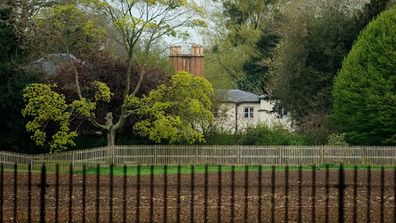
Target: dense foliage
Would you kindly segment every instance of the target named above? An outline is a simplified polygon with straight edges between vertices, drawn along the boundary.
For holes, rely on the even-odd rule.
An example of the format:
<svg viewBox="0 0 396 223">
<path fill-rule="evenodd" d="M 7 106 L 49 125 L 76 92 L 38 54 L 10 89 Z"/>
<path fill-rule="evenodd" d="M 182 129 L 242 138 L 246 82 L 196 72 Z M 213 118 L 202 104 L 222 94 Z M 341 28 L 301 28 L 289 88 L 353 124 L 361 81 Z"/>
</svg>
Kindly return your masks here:
<svg viewBox="0 0 396 223">
<path fill-rule="evenodd" d="M 312 1 L 299 0 L 292 3 L 286 7 L 282 16 L 278 33 L 281 39 L 272 63 L 272 80 L 268 84 L 273 90 L 274 95 L 280 99 L 279 107 L 290 111 L 299 131 L 313 135 L 317 143 L 325 143 L 332 130 L 329 124 L 328 117 L 332 103 L 332 93 L 334 77 L 342 65 L 343 60 L 350 50 L 359 33 L 369 21 L 388 6 L 389 1 L 373 1 L 364 5 L 348 7 L 349 1 L 327 1 L 317 0 L 314 5 Z"/>
<path fill-rule="evenodd" d="M 39 11 L 35 17 L 36 45 L 42 54 L 51 53 L 67 55 L 66 64 L 72 77 L 68 83 L 63 83 L 62 89 L 74 89 L 75 95 L 62 101 L 62 110 L 90 123 L 98 131 L 106 134 L 108 145 L 113 146 L 116 140 L 116 133 L 122 130 L 130 120 L 135 110 L 126 104 L 132 98 L 139 98 L 138 93 L 142 86 L 151 66 L 156 63 L 156 47 L 162 37 L 169 36 L 179 36 L 184 32 L 179 27 L 190 27 L 205 26 L 205 22 L 201 18 L 205 11 L 192 1 L 179 0 L 175 1 L 120 1 L 114 1 L 90 0 L 88 1 L 72 1 L 56 3 Z M 105 56 L 114 53 L 113 58 L 122 58 L 125 62 L 125 68 L 121 79 L 118 84 L 122 90 L 116 88 L 118 106 L 104 106 L 105 109 L 100 109 L 97 105 L 110 103 L 115 95 L 111 90 L 109 84 L 97 79 L 84 79 L 80 66 L 88 63 L 87 58 L 93 58 L 104 51 Z M 44 145 L 45 139 L 40 139 L 34 134 L 44 135 L 44 131 L 47 127 L 46 122 L 56 120 L 60 117 L 49 117 L 45 115 L 47 105 L 44 100 L 38 99 L 35 95 L 40 95 L 38 86 L 49 88 L 45 93 L 45 97 L 49 97 L 56 95 L 47 85 L 32 85 L 25 95 L 26 107 L 24 114 L 33 119 L 34 127 L 27 125 L 27 130 L 32 132 L 35 142 L 40 145 Z M 72 135 L 66 140 L 51 140 L 50 145 L 52 150 L 61 149 L 73 139 Z M 61 133 L 67 135 L 74 132 L 71 127 L 61 124 L 53 137 Z M 60 115 L 64 113 L 60 112 L 52 115 Z M 61 121 L 70 122 L 70 118 Z M 63 98 L 62 93 L 58 97 Z"/>
<path fill-rule="evenodd" d="M 308 136 L 317 144 L 329 143 L 335 145 L 357 144 L 372 145 L 395 145 L 395 62 L 394 9 L 384 14 L 361 33 L 364 28 L 383 11 L 395 5 L 396 0 L 345 1 L 333 0 L 225 0 L 199 1 L 202 7 L 192 1 L 178 0 L 167 1 L 153 0 L 124 1 L 90 0 L 56 1 L 38 0 L 5 0 L 0 7 L 0 149 L 28 152 L 39 152 L 33 142 L 39 145 L 42 152 L 70 148 L 75 144 L 79 147 L 90 147 L 105 144 L 105 135 L 109 146 L 115 143 L 162 143 L 185 144 L 199 143 L 218 144 L 275 144 L 284 145 L 313 143 L 301 135 Z M 237 88 L 259 94 L 267 94 L 278 99 L 276 110 L 286 110 L 291 114 L 296 132 L 262 126 L 248 128 L 246 132 L 236 135 L 216 130 L 216 126 L 212 126 L 211 99 L 213 92 L 212 86 L 218 89 Z M 173 72 L 164 53 L 169 37 L 185 40 L 192 28 L 205 27 L 205 75 L 211 83 L 183 72 L 171 77 Z M 202 19 L 206 12 L 210 15 L 208 24 Z M 334 109 L 330 120 L 329 114 L 333 105 Z M 47 73 L 47 66 L 55 69 Z"/>
<path fill-rule="evenodd" d="M 33 152 L 34 147 L 30 141 L 28 136 L 24 128 L 25 123 L 20 112 L 23 107 L 22 92 L 24 87 L 28 84 L 36 80 L 36 75 L 30 71 L 25 70 L 23 67 L 23 63 L 27 53 L 27 49 L 21 46 L 24 39 L 21 37 L 16 29 L 16 21 L 12 19 L 12 8 L 5 4 L 0 5 L 0 81 L 0 149 L 16 150 L 18 151 Z"/>
<path fill-rule="evenodd" d="M 377 19 L 370 23 L 364 31 L 360 34 L 359 38 L 344 61 L 343 66 L 336 78 L 333 92 L 334 98 L 334 105 L 332 117 L 341 132 L 346 133 L 346 138 L 348 142 L 353 144 L 374 145 L 396 145 L 396 62 L 396 7 L 381 14 Z"/>
<path fill-rule="evenodd" d="M 310 137 L 294 132 L 290 132 L 290 130 L 286 129 L 281 126 L 268 126 L 264 124 L 259 124 L 261 125 L 248 127 L 245 131 L 235 134 L 231 132 L 223 131 L 214 128 L 206 133 L 206 144 L 215 145 L 233 145 L 237 144 L 246 145 L 312 145 L 313 143 Z"/>
<path fill-rule="evenodd" d="M 64 96 L 53 91 L 49 85 L 41 84 L 31 84 L 25 88 L 23 96 L 26 105 L 22 112 L 24 117 L 30 116 L 34 118 L 26 124 L 27 131 L 32 133 L 31 139 L 39 146 L 43 146 L 48 142 L 51 151 L 57 151 L 55 150 L 65 149 L 67 144 L 74 145 L 73 138 L 77 136 L 77 132 L 70 130 L 70 120 L 72 113 L 69 109 L 69 107 L 73 107 L 78 110 L 83 114 L 89 116 L 95 105 L 92 103 L 87 103 L 84 108 L 84 104 L 79 101 L 75 101 L 72 105 L 67 105 Z M 46 129 L 52 128 L 51 140 L 48 139 Z"/>
<path fill-rule="evenodd" d="M 259 125 L 255 127 L 248 127 L 246 131 L 241 138 L 241 144 L 246 145 L 302 145 L 306 144 L 304 137 L 290 131 L 279 126 L 269 127 L 265 125 Z"/>
<path fill-rule="evenodd" d="M 244 70 L 244 64 L 249 63 L 251 57 L 257 58 L 260 54 L 257 50 L 256 43 L 260 40 L 262 32 L 268 24 L 267 20 L 271 11 L 277 0 L 273 1 L 253 0 L 248 1 L 242 0 L 221 0 L 216 4 L 221 5 L 221 10 L 217 10 L 211 14 L 211 21 L 217 26 L 209 32 L 210 41 L 209 46 L 210 50 L 206 53 L 209 59 L 205 73 L 210 81 L 214 83 L 215 87 L 222 88 L 238 87 L 245 90 L 253 90 L 259 94 L 263 93 L 260 84 L 263 78 L 258 75 L 250 75 L 246 76 Z M 256 82 L 255 77 L 259 77 Z M 222 81 L 218 81 L 220 77 Z"/>
<path fill-rule="evenodd" d="M 191 144 L 204 141 L 202 130 L 206 129 L 210 125 L 213 120 L 213 116 L 211 112 L 211 98 L 215 95 L 211 85 L 206 79 L 199 77 L 195 77 L 188 73 L 184 72 L 179 72 L 172 77 L 170 86 L 161 85 L 156 89 L 151 91 L 147 96 L 139 97 L 132 95 L 128 96 L 124 103 L 130 113 L 140 117 L 133 125 L 136 132 L 154 142 L 159 143 L 164 141 L 172 144 L 179 143 Z M 32 84 L 25 88 L 24 93 L 25 107 L 22 112 L 24 116 L 32 119 L 26 124 L 27 131 L 32 133 L 32 137 L 36 144 L 42 146 L 49 145 L 51 151 L 55 151 L 65 149 L 67 145 L 75 145 L 74 140 L 78 133 L 70 127 L 71 119 L 77 118 L 88 119 L 95 118 L 95 112 L 99 103 L 108 103 L 113 95 L 110 89 L 105 83 L 95 80 L 92 84 L 93 93 L 91 98 L 77 99 L 67 102 L 65 96 L 56 92 L 55 87 L 47 84 Z M 105 121 L 108 122 L 113 118 L 111 113 L 107 113 Z"/>
<path fill-rule="evenodd" d="M 186 72 L 178 72 L 172 77 L 170 86 L 161 85 L 158 89 L 151 91 L 149 95 L 139 100 L 135 98 L 131 98 L 131 106 L 135 106 L 137 109 L 136 113 L 143 116 L 140 121 L 135 124 L 134 129 L 138 131 L 141 135 L 146 136 L 154 142 L 159 143 L 164 141 L 173 144 L 191 144 L 204 142 L 204 136 L 203 131 L 209 127 L 213 120 L 213 115 L 211 112 L 212 104 L 211 100 L 214 95 L 214 91 L 210 83 L 204 78 L 194 76 Z"/>
<path fill-rule="evenodd" d="M 251 56 L 244 64 L 243 67 L 244 74 L 242 78 L 237 82 L 239 89 L 260 94 L 268 94 L 270 91 L 270 84 L 268 84 L 270 80 L 270 62 L 273 58 L 276 47 L 279 42 L 279 36 L 272 30 L 270 25 L 266 25 L 269 26 L 263 30 L 260 38 L 256 44 L 256 54 Z"/>
<path fill-rule="evenodd" d="M 273 91 L 276 96 L 281 100 L 279 106 L 291 112 L 293 118 L 301 130 L 313 134 L 317 134 L 321 131 L 325 131 L 327 121 L 326 117 L 331 105 L 331 92 L 333 83 L 333 79 L 337 71 L 341 68 L 341 64 L 344 57 L 349 51 L 359 31 L 354 17 L 342 7 L 341 2 L 335 4 L 336 1 L 327 2 L 320 6 L 323 10 L 319 12 L 311 2 L 303 1 L 303 3 L 295 2 L 284 15 L 282 26 L 280 27 L 279 34 L 282 40 L 278 48 L 272 65 L 273 69 L 273 80 L 274 84 Z M 326 132 L 323 136 L 317 135 L 318 143 L 326 140 Z M 316 1 L 316 5 L 322 1 Z M 297 7 L 298 11 L 291 7 Z"/>
</svg>

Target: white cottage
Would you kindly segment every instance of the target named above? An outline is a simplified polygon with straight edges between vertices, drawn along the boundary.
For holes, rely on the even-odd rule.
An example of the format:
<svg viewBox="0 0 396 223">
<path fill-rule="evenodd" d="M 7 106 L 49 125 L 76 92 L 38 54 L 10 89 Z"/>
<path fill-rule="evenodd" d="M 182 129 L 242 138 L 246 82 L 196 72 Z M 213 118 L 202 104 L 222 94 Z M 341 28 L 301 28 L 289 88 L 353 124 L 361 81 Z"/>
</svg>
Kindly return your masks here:
<svg viewBox="0 0 396 223">
<path fill-rule="evenodd" d="M 237 89 L 233 89 L 229 90 L 218 90 L 217 95 L 218 105 L 214 111 L 217 127 L 223 130 L 235 132 L 242 131 L 249 126 L 255 126 L 262 123 L 271 126 L 275 124 L 280 125 L 291 130 L 291 120 L 287 113 L 280 114 L 274 110 L 274 108 L 276 101 L 270 99 L 269 95 L 263 95 L 259 96 L 255 94 Z"/>
</svg>

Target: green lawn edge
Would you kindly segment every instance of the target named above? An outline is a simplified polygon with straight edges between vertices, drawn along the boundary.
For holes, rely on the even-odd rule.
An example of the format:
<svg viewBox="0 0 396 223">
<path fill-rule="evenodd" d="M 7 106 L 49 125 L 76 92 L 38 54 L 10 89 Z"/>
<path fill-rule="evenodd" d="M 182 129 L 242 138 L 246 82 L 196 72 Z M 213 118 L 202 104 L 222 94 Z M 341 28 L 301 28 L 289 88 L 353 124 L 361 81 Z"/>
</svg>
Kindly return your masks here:
<svg viewBox="0 0 396 223">
<path fill-rule="evenodd" d="M 309 165 L 301 166 L 302 170 L 305 171 L 310 171 L 314 168 L 317 170 L 325 170 L 327 165 L 330 170 L 340 170 L 341 165 L 334 164 L 318 165 L 320 166 Z M 235 166 L 235 172 L 243 172 L 247 169 L 250 172 L 259 172 L 259 166 Z M 126 166 L 126 176 L 136 176 L 138 172 L 138 166 Z M 147 176 L 151 174 L 151 165 L 141 165 L 140 168 L 140 176 Z M 114 166 L 113 169 L 113 176 L 123 176 L 125 171 L 123 166 Z M 180 168 L 180 174 L 191 174 L 191 165 L 182 165 Z M 167 166 L 167 174 L 178 174 L 178 167 L 175 165 Z M 195 165 L 194 168 L 194 173 L 198 174 L 205 173 L 205 165 Z M 164 166 L 154 166 L 154 175 L 164 175 Z M 106 166 L 107 167 L 99 167 L 99 175 L 110 175 L 110 167 Z M 208 173 L 219 173 L 219 165 L 208 165 Z M 221 172 L 232 172 L 232 166 L 221 165 Z M 85 172 L 88 174 L 97 174 L 97 168 L 90 168 Z M 369 166 L 367 165 L 359 165 L 355 167 L 359 170 L 368 170 Z M 343 165 L 344 170 L 354 170 L 355 165 Z M 262 171 L 269 172 L 267 171 L 272 171 L 273 166 L 262 166 Z M 274 166 L 275 171 L 284 171 L 286 168 L 286 166 Z M 290 171 L 294 171 L 299 170 L 300 166 L 295 166 L 293 165 L 288 167 Z M 396 170 L 396 167 L 392 166 L 384 166 L 384 170 Z M 382 166 L 370 166 L 371 170 L 380 170 Z M 77 174 L 82 174 L 81 170 L 74 172 Z"/>
</svg>

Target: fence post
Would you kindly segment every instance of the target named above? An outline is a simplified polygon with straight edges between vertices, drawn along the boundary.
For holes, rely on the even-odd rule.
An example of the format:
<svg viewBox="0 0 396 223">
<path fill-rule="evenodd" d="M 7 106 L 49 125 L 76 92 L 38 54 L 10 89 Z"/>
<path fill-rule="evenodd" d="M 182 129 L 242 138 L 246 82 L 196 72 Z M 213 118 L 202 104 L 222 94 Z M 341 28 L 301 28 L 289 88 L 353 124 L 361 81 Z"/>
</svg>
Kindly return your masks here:
<svg viewBox="0 0 396 223">
<path fill-rule="evenodd" d="M 240 166 L 240 146 L 237 146 L 237 165 Z"/>
<path fill-rule="evenodd" d="M 318 165 L 324 164 L 324 146 L 321 146 L 320 159 L 320 164 Z"/>
<path fill-rule="evenodd" d="M 154 145 L 154 165 L 157 165 L 157 145 Z"/>
<path fill-rule="evenodd" d="M 195 148 L 195 161 L 196 163 L 194 164 L 198 165 L 199 163 L 199 150 L 198 152 L 199 148 L 198 150 L 198 144 Z"/>
<path fill-rule="evenodd" d="M 112 153 L 111 152 L 112 158 L 112 164 L 115 164 L 115 145 L 112 145 L 111 147 L 111 151 Z"/>
<path fill-rule="evenodd" d="M 366 153 L 367 151 L 365 147 L 363 147 L 362 150 L 363 150 L 362 161 L 362 165 L 365 165 L 366 163 Z"/>
<path fill-rule="evenodd" d="M 279 150 L 279 165 L 282 166 L 282 148 L 280 145 Z"/>
<path fill-rule="evenodd" d="M 72 151 L 72 166 L 74 170 L 75 160 L 75 151 Z"/>
<path fill-rule="evenodd" d="M 32 169 L 33 165 L 33 157 L 31 154 L 29 157 L 30 161 L 29 164 L 30 162 L 30 166 Z"/>
</svg>

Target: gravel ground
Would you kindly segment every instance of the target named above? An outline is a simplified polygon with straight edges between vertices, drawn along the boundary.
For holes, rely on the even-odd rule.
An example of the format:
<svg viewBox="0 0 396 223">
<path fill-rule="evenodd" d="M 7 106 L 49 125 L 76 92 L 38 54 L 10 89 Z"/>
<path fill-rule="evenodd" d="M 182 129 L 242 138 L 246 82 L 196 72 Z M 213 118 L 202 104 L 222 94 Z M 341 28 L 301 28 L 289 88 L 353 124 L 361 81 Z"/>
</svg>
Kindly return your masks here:
<svg viewBox="0 0 396 223">
<path fill-rule="evenodd" d="M 164 222 L 164 212 L 168 222 L 177 222 L 178 213 L 180 213 L 180 222 L 190 222 L 191 216 L 191 179 L 189 174 L 181 175 L 180 194 L 180 212 L 177 208 L 177 175 L 167 175 L 167 207 L 164 211 L 164 176 L 154 176 L 153 207 L 151 210 L 150 182 L 150 176 L 141 176 L 141 182 L 140 199 L 137 199 L 137 177 L 126 177 L 127 190 L 124 192 L 124 176 L 113 176 L 113 197 L 111 206 L 109 176 L 100 176 L 99 201 L 99 214 L 100 222 L 122 222 L 125 215 L 127 222 Z M 258 214 L 261 209 L 261 222 L 297 222 L 299 214 L 299 184 L 297 171 L 290 171 L 287 193 L 285 183 L 285 172 L 277 171 L 275 177 L 274 195 L 272 197 L 271 172 L 265 171 L 262 178 L 261 208 L 259 204 L 259 180 L 257 171 L 248 173 L 247 213 L 245 215 L 245 173 L 235 173 L 234 222 L 255 222 L 259 222 Z M 369 215 L 371 222 L 381 222 L 381 176 L 380 171 L 372 171 L 371 190 L 371 200 L 367 208 L 367 171 L 358 171 L 358 178 L 357 191 L 354 193 L 353 176 L 353 171 L 345 171 L 345 222 L 366 222 Z M 312 171 L 303 171 L 301 192 L 302 196 L 301 212 L 302 222 L 313 222 L 313 217 L 316 222 L 326 222 L 326 198 L 325 171 L 319 169 L 316 173 L 316 187 L 312 186 Z M 88 175 L 86 179 L 86 191 L 85 210 L 83 203 L 83 180 L 81 174 L 75 174 L 73 178 L 72 208 L 71 212 L 72 222 L 96 222 L 96 175 Z M 209 174 L 207 208 L 208 222 L 218 222 L 220 209 L 221 222 L 231 222 L 232 199 L 231 180 L 231 173 L 223 173 L 222 177 L 221 202 L 221 209 L 218 208 L 218 174 Z M 383 217 L 383 222 L 395 222 L 394 212 L 396 203 L 394 194 L 395 186 L 394 172 L 385 170 Z M 17 217 L 16 222 L 27 222 L 29 206 L 28 191 L 28 174 L 19 172 L 17 179 Z M 2 216 L 5 222 L 12 222 L 14 218 L 14 173 L 4 173 Z M 68 222 L 70 213 L 69 180 L 69 174 L 60 174 L 58 217 L 58 222 Z M 205 212 L 205 179 L 204 174 L 195 174 L 194 213 L 194 222 L 204 222 Z M 328 218 L 329 222 L 338 222 L 338 171 L 330 171 L 329 177 Z M 55 193 L 55 174 L 47 174 L 47 182 L 45 198 L 45 212 L 46 222 L 55 222 Z M 40 216 L 40 174 L 32 174 L 31 213 L 33 222 L 39 222 Z M 140 201 L 139 221 L 136 221 L 136 205 Z M 354 218 L 354 203 L 356 203 L 356 214 Z M 150 211 L 153 210 L 153 219 L 151 219 Z M 274 219 L 270 218 L 273 209 Z M 127 206 L 124 213 L 124 202 Z M 315 200 L 315 207 L 311 206 Z"/>
</svg>

